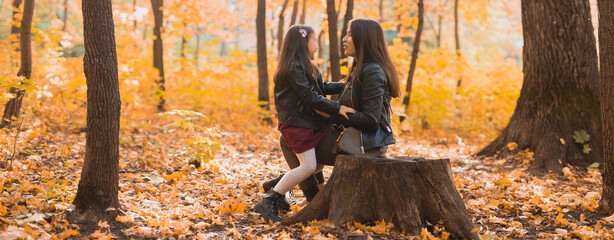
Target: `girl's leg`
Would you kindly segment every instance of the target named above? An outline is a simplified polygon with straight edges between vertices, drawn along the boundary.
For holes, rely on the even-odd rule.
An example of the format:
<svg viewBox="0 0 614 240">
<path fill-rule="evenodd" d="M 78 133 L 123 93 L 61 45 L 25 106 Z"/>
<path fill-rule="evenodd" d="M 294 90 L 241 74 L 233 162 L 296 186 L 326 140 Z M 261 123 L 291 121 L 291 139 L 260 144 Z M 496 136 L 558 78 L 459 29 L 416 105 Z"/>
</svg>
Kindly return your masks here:
<svg viewBox="0 0 614 240">
<path fill-rule="evenodd" d="M 311 176 L 299 184 L 299 187 L 302 191 L 307 201 L 311 201 L 317 194 L 319 192 L 318 183 L 315 177 Z M 301 164 L 300 163 L 296 155 L 287 145 L 285 141 L 280 134 L 279 142 L 280 147 L 282 151 L 284 158 L 291 170 L 297 167 Z M 316 146 L 316 159 L 320 159 L 320 154 L 318 153 L 319 149 Z"/>
<path fill-rule="evenodd" d="M 273 189 L 276 192 L 283 195 L 295 186 L 300 183 L 308 177 L 314 174 L 317 168 L 315 147 L 304 152 L 296 154 L 297 157 L 300 163 L 300 165 L 286 173 Z"/>
</svg>

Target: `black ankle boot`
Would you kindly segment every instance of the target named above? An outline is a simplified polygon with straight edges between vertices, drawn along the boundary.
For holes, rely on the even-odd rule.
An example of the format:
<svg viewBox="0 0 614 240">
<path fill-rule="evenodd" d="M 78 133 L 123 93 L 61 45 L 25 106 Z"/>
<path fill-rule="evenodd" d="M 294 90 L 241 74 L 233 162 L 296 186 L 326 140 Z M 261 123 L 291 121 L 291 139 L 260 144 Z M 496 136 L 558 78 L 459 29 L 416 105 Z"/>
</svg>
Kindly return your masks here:
<svg viewBox="0 0 614 240">
<path fill-rule="evenodd" d="M 290 211 L 290 203 L 286 197 L 285 198 L 285 194 L 278 202 L 278 208 L 281 213 L 286 213 Z M 278 177 L 265 182 L 262 185 L 264 191 L 267 192 L 273 188 L 274 188 L 284 175 L 285 174 L 283 174 Z"/>
<path fill-rule="evenodd" d="M 267 181 L 262 184 L 263 189 L 265 193 L 268 193 L 270 189 L 274 188 L 277 184 L 282 178 L 285 175 L 283 174 L 278 177 Z"/>
<path fill-rule="evenodd" d="M 256 204 L 254 208 L 254 211 L 258 212 L 266 221 L 271 220 L 275 222 L 284 220 L 278 215 L 278 201 L 285 196 L 278 193 L 271 189 L 268 192 L 265 197 Z"/>
</svg>

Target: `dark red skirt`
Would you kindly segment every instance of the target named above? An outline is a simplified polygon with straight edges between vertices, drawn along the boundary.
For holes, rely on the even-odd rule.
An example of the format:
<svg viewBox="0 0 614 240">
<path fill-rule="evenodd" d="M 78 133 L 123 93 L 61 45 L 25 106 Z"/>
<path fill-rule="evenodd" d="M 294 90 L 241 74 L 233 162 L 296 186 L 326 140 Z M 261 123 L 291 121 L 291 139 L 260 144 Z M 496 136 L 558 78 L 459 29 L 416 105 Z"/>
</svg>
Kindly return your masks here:
<svg viewBox="0 0 614 240">
<path fill-rule="evenodd" d="M 321 131 L 300 127 L 286 125 L 282 124 L 278 124 L 278 129 L 281 133 L 284 140 L 289 148 L 295 153 L 301 153 L 313 148 L 326 136 L 328 132 L 328 128 L 323 126 Z"/>
</svg>

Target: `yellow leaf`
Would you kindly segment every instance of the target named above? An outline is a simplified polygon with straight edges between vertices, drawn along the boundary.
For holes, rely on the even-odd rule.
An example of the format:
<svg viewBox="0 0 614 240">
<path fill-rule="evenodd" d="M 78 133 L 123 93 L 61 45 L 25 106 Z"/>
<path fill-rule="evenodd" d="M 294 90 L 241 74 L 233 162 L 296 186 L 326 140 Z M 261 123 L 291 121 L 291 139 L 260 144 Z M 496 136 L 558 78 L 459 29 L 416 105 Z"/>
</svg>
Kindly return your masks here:
<svg viewBox="0 0 614 240">
<path fill-rule="evenodd" d="M 181 172 L 175 172 L 169 175 L 164 176 L 163 178 L 167 181 L 180 179 L 183 175 L 183 173 Z"/>
<path fill-rule="evenodd" d="M 511 142 L 507 144 L 508 149 L 511 151 L 518 147 L 518 144 L 514 142 Z"/>
<path fill-rule="evenodd" d="M 555 222 L 555 224 L 561 226 L 567 226 L 568 224 L 568 220 L 564 219 L 564 214 L 562 213 L 558 213 L 560 214 L 556 217 Z"/>
<path fill-rule="evenodd" d="M 320 232 L 317 226 L 308 226 L 306 227 L 302 227 L 303 232 L 305 232 L 312 235 L 316 235 L 320 234 Z"/>
<path fill-rule="evenodd" d="M 562 138 L 560 138 L 560 142 L 564 145 L 565 145 L 565 140 Z"/>
<path fill-rule="evenodd" d="M 232 234 L 235 238 L 240 239 L 242 234 L 238 233 L 237 229 L 233 227 L 234 228 L 226 228 L 226 233 L 228 234 Z"/>
<path fill-rule="evenodd" d="M 64 239 L 75 236 L 81 236 L 78 230 L 76 229 L 70 229 L 70 228 L 65 231 L 59 234 L 58 236 L 60 239 Z"/>
<path fill-rule="evenodd" d="M 376 221 L 376 225 L 372 227 L 370 227 L 371 231 L 377 234 L 383 235 L 387 233 L 387 229 L 385 221 L 382 220 L 381 222 Z"/>
<path fill-rule="evenodd" d="M 565 167 L 562 169 L 564 176 L 568 177 L 573 176 L 573 174 L 570 169 L 569 167 Z"/>
<path fill-rule="evenodd" d="M 102 240 L 108 240 L 112 239 L 112 234 L 109 232 L 101 232 L 101 230 L 100 229 L 88 236 L 91 238 Z"/>
<path fill-rule="evenodd" d="M 115 220 L 120 222 L 123 223 L 128 223 L 133 222 L 132 218 L 129 216 L 125 215 L 123 216 L 117 216 Z"/>
</svg>

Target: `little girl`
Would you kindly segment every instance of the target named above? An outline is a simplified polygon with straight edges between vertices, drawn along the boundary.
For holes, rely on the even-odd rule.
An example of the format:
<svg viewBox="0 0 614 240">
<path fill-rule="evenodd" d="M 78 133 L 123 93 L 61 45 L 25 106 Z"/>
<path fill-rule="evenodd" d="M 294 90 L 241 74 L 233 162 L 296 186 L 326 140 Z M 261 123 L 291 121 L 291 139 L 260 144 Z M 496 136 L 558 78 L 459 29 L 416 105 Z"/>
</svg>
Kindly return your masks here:
<svg viewBox="0 0 614 240">
<path fill-rule="evenodd" d="M 316 159 L 315 147 L 328 132 L 323 117 L 315 113 L 315 109 L 330 114 L 338 114 L 347 118 L 347 113 L 355 113 L 354 109 L 342 105 L 326 98 L 326 94 L 339 94 L 343 87 L 343 83 L 327 83 L 322 81 L 321 76 L 315 65 L 311 63 L 318 49 L 318 43 L 312 28 L 305 25 L 294 25 L 288 30 L 283 41 L 279 58 L 279 63 L 274 76 L 274 86 L 275 104 L 278 115 L 278 129 L 281 133 L 284 140 L 296 155 L 301 165 L 287 172 L 275 186 L 267 192 L 266 196 L 254 206 L 254 210 L 267 220 L 279 221 L 283 220 L 278 214 L 278 202 L 284 199 L 285 193 L 298 184 L 321 169 L 323 165 L 317 164 Z"/>
</svg>

